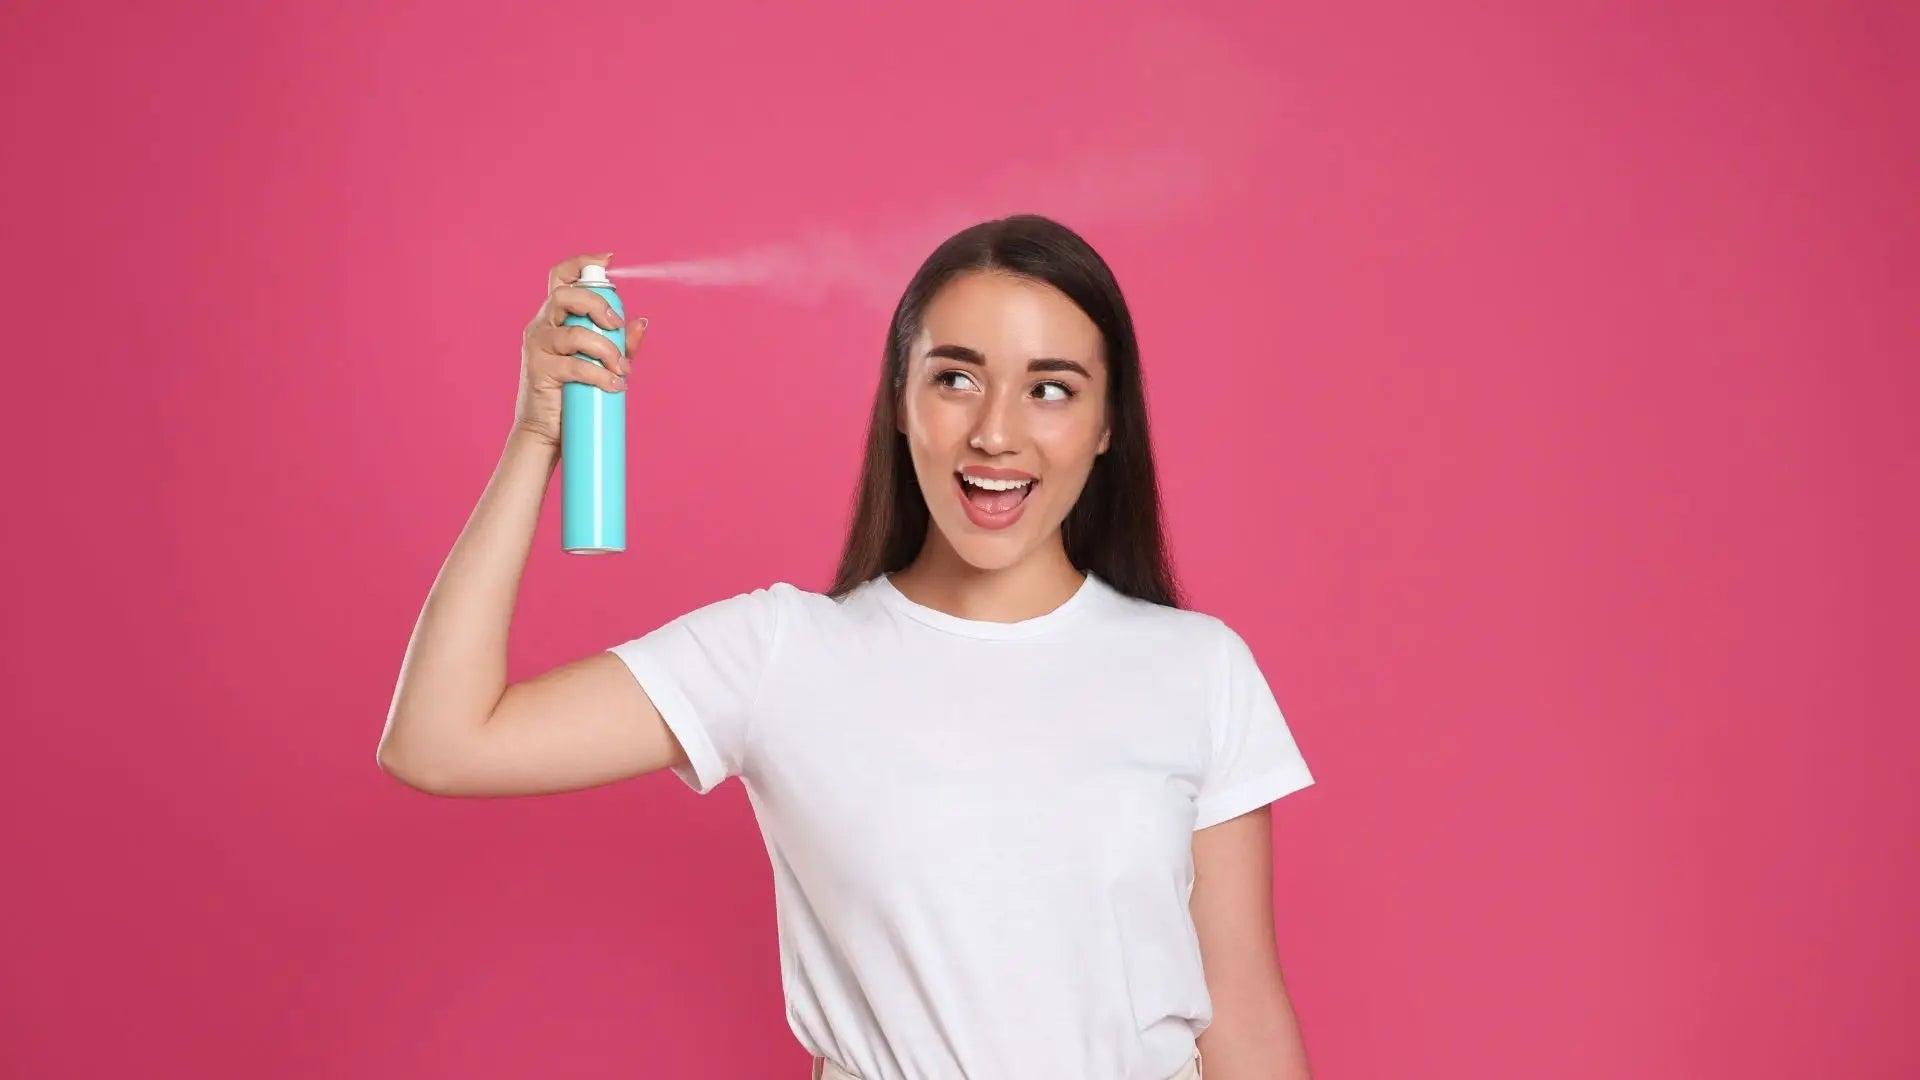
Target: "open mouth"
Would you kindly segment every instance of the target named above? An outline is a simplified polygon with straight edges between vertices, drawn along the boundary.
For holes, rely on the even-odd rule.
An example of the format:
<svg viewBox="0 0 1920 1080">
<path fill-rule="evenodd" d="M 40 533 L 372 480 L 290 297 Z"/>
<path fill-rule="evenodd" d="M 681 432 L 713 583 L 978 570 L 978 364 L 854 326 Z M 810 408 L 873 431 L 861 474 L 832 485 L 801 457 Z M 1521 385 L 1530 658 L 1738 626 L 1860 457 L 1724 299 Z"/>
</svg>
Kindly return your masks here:
<svg viewBox="0 0 1920 1080">
<path fill-rule="evenodd" d="M 1039 481 L 1035 478 L 1022 476 L 1003 478 L 984 477 L 962 472 L 956 474 L 956 485 L 968 518 L 977 526 L 990 529 L 1001 529 L 1012 525 L 1020 517 L 1024 504 Z"/>
</svg>

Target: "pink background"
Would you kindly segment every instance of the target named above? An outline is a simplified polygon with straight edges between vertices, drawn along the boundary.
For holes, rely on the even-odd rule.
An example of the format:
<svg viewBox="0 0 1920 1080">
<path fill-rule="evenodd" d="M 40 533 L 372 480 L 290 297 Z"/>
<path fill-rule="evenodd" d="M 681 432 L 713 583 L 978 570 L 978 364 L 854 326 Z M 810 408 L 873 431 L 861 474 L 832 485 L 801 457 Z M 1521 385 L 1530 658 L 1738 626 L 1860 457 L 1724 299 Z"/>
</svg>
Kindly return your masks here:
<svg viewBox="0 0 1920 1080">
<path fill-rule="evenodd" d="M 888 304 L 934 242 L 975 217 L 1034 208 L 1078 226 L 1115 265 L 1139 319 L 1178 556 L 1196 602 L 1242 630 L 1268 671 L 1321 783 L 1277 807 L 1277 926 L 1321 1077 L 1897 1077 L 1920 1071 L 1911 1018 L 1919 936 L 1914 720 L 1916 281 L 1915 9 L 1910 5 L 1313 5 L 1203 4 L 1182 17 L 1028 1 L 997 10 L 757 5 L 485 5 L 8 7 L 2 16 L 9 490 L 0 1071 L 9 1076 L 804 1076 L 781 1013 L 768 867 L 739 785 L 701 802 L 666 775 L 548 800 L 434 801 L 379 774 L 372 757 L 400 657 L 425 590 L 491 469 L 512 409 L 517 338 L 554 260 L 605 247 L 627 262 L 786 244 L 822 269 L 781 289 L 628 288 L 654 326 L 632 401 L 633 551 L 609 560 L 562 556 L 553 500 L 524 587 L 512 658 L 518 676 L 622 640 L 695 605 L 779 578 L 823 586 L 836 552 Z"/>
</svg>

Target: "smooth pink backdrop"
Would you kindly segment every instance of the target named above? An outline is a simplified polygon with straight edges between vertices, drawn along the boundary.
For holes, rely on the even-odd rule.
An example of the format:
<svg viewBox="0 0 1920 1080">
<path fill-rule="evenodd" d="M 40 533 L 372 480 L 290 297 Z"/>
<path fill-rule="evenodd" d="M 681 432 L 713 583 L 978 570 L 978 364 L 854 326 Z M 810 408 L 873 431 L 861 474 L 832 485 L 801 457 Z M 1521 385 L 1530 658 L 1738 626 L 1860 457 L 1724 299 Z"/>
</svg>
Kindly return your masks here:
<svg viewBox="0 0 1920 1080">
<path fill-rule="evenodd" d="M 1915 833 L 1916 389 L 1916 9 L 1910 5 L 1197 4 L 1183 15 L 1033 1 L 1005 7 L 760 5 L 17 5 L 0 14 L 9 454 L 0 1071 L 11 1077 L 801 1077 L 806 1061 L 782 1022 L 768 866 L 739 785 L 701 802 L 666 775 L 549 800 L 434 801 L 380 775 L 372 758 L 399 660 L 426 588 L 491 469 L 512 409 L 517 337 L 552 261 L 601 247 L 630 262 L 786 244 L 818 261 L 819 278 L 768 291 L 629 287 L 653 328 L 632 398 L 632 552 L 614 559 L 563 557 L 551 502 L 526 579 L 511 657 L 518 676 L 614 643 L 696 605 L 779 578 L 824 585 L 837 547 L 890 295 L 945 232 L 977 217 L 1032 208 L 1079 226 L 1117 268 L 1139 322 L 1178 558 L 1197 605 L 1234 623 L 1260 656 L 1321 782 L 1276 808 L 1279 939 L 1323 1078 L 1897 1077 L 1920 1071 L 1911 1025 L 1920 936 Z"/>
</svg>

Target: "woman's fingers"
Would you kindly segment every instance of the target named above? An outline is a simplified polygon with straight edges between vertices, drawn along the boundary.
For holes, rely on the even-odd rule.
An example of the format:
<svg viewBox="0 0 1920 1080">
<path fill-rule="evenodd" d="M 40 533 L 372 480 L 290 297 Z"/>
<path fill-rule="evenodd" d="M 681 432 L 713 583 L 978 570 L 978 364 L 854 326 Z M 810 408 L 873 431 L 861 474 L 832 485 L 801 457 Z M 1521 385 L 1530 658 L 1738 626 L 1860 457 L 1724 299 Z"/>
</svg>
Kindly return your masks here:
<svg viewBox="0 0 1920 1080">
<path fill-rule="evenodd" d="M 561 380 L 585 383 L 610 392 L 623 392 L 626 388 L 626 379 L 624 373 L 618 373 L 577 357 L 569 357 L 558 376 Z"/>
<path fill-rule="evenodd" d="M 624 322 L 605 300 L 591 290 L 577 286 L 565 285 L 554 290 L 547 305 L 546 318 L 551 325 L 560 326 L 568 315 L 580 315 L 592 318 L 595 323 L 608 329 L 617 329 L 623 326 Z"/>
<path fill-rule="evenodd" d="M 542 347 L 554 355 L 561 356 L 585 354 L 619 374 L 624 374 L 631 366 L 613 341 L 584 326 L 569 325 L 547 328 L 541 339 Z"/>
</svg>

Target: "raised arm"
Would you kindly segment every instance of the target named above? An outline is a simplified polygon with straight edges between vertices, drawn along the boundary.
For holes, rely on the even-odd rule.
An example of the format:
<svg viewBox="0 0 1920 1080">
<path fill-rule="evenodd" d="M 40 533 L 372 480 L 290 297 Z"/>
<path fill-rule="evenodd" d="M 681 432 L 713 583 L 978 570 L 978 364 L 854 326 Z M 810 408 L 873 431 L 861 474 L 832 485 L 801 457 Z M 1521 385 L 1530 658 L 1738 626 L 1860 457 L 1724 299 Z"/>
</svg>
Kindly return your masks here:
<svg viewBox="0 0 1920 1080">
<path fill-rule="evenodd" d="M 508 636 L 515 600 L 548 484 L 558 461 L 561 386 L 580 381 L 621 393 L 632 364 L 613 343 L 586 328 L 561 325 L 568 312 L 587 315 L 606 328 L 621 326 L 619 318 L 595 294 L 572 285 L 584 265 L 607 262 L 604 256 L 581 256 L 552 268 L 547 299 L 525 330 L 516 417 L 492 477 L 432 585 L 408 645 L 376 755 L 380 768 L 411 787 L 437 795 L 473 797 L 554 793 L 599 785 L 686 762 L 683 751 L 638 683 L 619 659 L 605 652 L 585 657 L 510 685 L 506 678 Z M 630 326 L 627 353 L 632 355 L 641 334 Z M 605 367 L 579 359 L 575 352 L 596 356 Z"/>
</svg>

